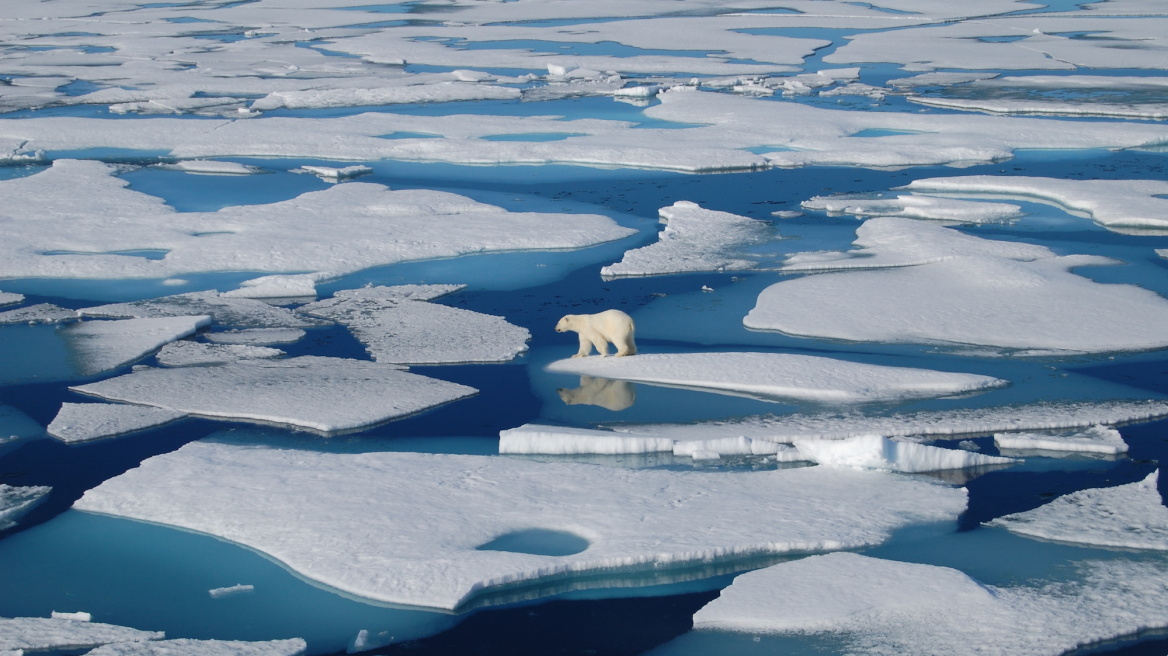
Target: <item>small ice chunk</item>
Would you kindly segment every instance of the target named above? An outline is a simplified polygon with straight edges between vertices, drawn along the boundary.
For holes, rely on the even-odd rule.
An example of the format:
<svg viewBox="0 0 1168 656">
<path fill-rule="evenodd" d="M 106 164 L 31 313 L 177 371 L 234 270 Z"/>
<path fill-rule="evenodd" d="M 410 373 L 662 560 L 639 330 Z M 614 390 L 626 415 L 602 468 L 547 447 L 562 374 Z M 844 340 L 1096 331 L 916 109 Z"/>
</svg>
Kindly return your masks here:
<svg viewBox="0 0 1168 656">
<path fill-rule="evenodd" d="M 297 638 L 280 640 L 249 642 L 245 641 L 178 639 L 150 642 L 119 644 L 107 644 L 90 652 L 90 656 L 301 656 L 307 651 L 307 645 L 304 640 Z"/>
<path fill-rule="evenodd" d="M 168 317 L 86 321 L 69 325 L 60 330 L 60 334 L 76 357 L 80 375 L 90 375 L 116 368 L 139 359 L 170 342 L 190 335 L 199 329 L 210 324 L 211 318 L 207 316 L 172 316 Z"/>
<path fill-rule="evenodd" d="M 260 168 L 234 162 L 198 159 L 193 160 L 182 160 L 177 162 L 157 165 L 158 168 L 196 174 L 221 175 L 249 175 L 261 172 Z"/>
<path fill-rule="evenodd" d="M 242 282 L 239 289 L 227 291 L 219 295 L 224 298 L 247 298 L 258 299 L 299 298 L 316 298 L 316 282 L 319 276 L 310 274 L 300 275 L 276 275 L 266 276 Z"/>
<path fill-rule="evenodd" d="M 42 303 L 7 311 L 0 312 L 0 324 L 14 324 L 25 323 L 29 324 L 44 323 L 56 323 L 77 320 L 78 316 L 77 311 L 46 303 Z"/>
<path fill-rule="evenodd" d="M 814 197 L 802 203 L 803 209 L 864 216 L 896 216 L 908 218 L 970 223 L 998 222 L 1022 216 L 1021 207 L 1005 203 L 983 202 L 910 195 L 900 195 L 894 198 L 867 198 L 848 196 Z"/>
<path fill-rule="evenodd" d="M 1097 425 L 1083 430 L 1070 433 L 1056 434 L 1027 432 L 1023 433 L 994 433 L 995 444 L 1000 450 L 1023 451 L 1031 451 L 1035 450 L 1074 453 L 1090 453 L 1112 455 L 1126 453 L 1129 449 L 1118 430 L 1101 425 Z"/>
<path fill-rule="evenodd" d="M 387 646 L 393 643 L 394 637 L 387 631 L 381 631 L 374 634 L 364 628 L 357 633 L 350 645 L 347 649 L 347 653 L 357 653 Z"/>
<path fill-rule="evenodd" d="M 182 418 L 184 413 L 146 406 L 98 403 L 66 403 L 62 404 L 61 408 L 48 427 L 48 433 L 63 442 L 72 443 L 100 439 L 157 427 Z"/>
<path fill-rule="evenodd" d="M 217 599 L 253 592 L 255 588 L 254 585 L 246 584 L 236 584 L 236 585 L 212 589 L 208 591 L 211 597 Z"/>
<path fill-rule="evenodd" d="M 77 312 L 83 316 L 102 317 L 167 317 L 198 314 L 210 315 L 218 325 L 246 328 L 296 328 L 320 325 L 322 323 L 294 313 L 286 308 L 276 307 L 257 299 L 226 297 L 216 291 L 194 292 L 139 301 L 84 308 Z"/>
<path fill-rule="evenodd" d="M 205 333 L 204 337 L 213 343 L 251 345 L 285 344 L 297 342 L 305 336 L 305 331 L 297 328 L 258 328 Z"/>
<path fill-rule="evenodd" d="M 1011 464 L 1017 461 L 1011 458 L 984 455 L 961 450 L 948 449 L 908 442 L 894 441 L 879 435 L 868 435 L 839 440 L 796 440 L 793 445 L 808 459 L 822 465 L 863 468 L 908 473 L 978 468 L 992 465 Z"/>
<path fill-rule="evenodd" d="M 90 622 L 92 619 L 92 615 L 87 612 L 64 612 L 52 611 L 51 616 L 54 619 L 61 619 L 85 622 Z"/>
<path fill-rule="evenodd" d="M 1157 488 L 1158 474 L 1157 469 L 1140 482 L 1108 488 L 1092 488 L 1067 494 L 1033 510 L 1001 517 L 989 522 L 988 526 L 998 526 L 1023 535 L 1053 541 L 1106 547 L 1168 551 L 1168 507 L 1164 506 Z"/>
<path fill-rule="evenodd" d="M 165 636 L 162 632 L 150 632 L 108 624 L 61 619 L 21 617 L 17 618 L 0 618 L 0 650 L 72 650 L 88 648 L 111 643 L 126 643 L 159 640 Z"/>
<path fill-rule="evenodd" d="M 363 165 L 354 165 L 341 168 L 305 165 L 291 171 L 295 173 L 310 173 L 326 181 L 333 182 L 359 177 L 373 172 L 373 168 Z"/>
<path fill-rule="evenodd" d="M 797 399 L 823 403 L 860 403 L 943 396 L 992 389 L 1004 385 L 1005 381 L 988 376 L 856 363 L 824 357 L 792 354 L 723 352 L 719 353 L 685 353 L 645 354 L 623 357 L 606 357 L 594 356 L 556 361 L 547 366 L 547 370 L 556 373 L 571 373 L 767 399 Z"/>
<path fill-rule="evenodd" d="M 12 486 L 0 483 L 0 531 L 16 526 L 18 519 L 42 501 L 51 490 L 48 486 Z"/>
<path fill-rule="evenodd" d="M 25 299 L 24 295 L 18 293 L 6 292 L 0 291 L 0 306 L 10 305 L 22 302 Z"/>
<path fill-rule="evenodd" d="M 143 368 L 122 376 L 71 388 L 75 391 L 111 400 L 148 405 L 203 417 L 294 426 L 326 434 L 330 434 L 363 428 L 470 396 L 478 391 L 470 387 L 409 373 L 391 365 L 337 358 L 303 356 L 278 360 L 248 360 L 218 365 L 167 369 Z"/>
<path fill-rule="evenodd" d="M 224 363 L 261 358 L 275 358 L 284 355 L 284 351 L 268 347 L 237 344 L 208 344 L 183 340 L 165 345 L 156 356 L 159 363 L 169 367 L 180 367 Z"/>
</svg>

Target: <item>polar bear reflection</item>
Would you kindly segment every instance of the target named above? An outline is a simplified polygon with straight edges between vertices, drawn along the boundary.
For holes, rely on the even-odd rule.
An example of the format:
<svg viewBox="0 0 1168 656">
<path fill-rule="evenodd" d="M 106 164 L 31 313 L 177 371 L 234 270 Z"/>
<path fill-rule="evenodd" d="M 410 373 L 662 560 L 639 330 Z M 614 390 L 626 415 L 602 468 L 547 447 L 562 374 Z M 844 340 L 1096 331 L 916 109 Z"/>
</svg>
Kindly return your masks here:
<svg viewBox="0 0 1168 656">
<path fill-rule="evenodd" d="M 623 410 L 633 405 L 636 399 L 636 392 L 635 385 L 627 381 L 602 378 L 582 375 L 580 379 L 580 386 L 574 389 L 560 388 L 557 391 L 563 402 L 568 405 L 586 404 L 599 406 L 612 411 L 618 411 Z"/>
<path fill-rule="evenodd" d="M 616 356 L 635 355 L 637 351 L 634 341 L 635 326 L 632 318 L 623 311 L 611 309 L 594 314 L 566 315 L 560 319 L 555 328 L 556 332 L 576 331 L 579 335 L 579 351 L 572 357 L 584 357 L 589 355 L 594 346 L 601 356 L 608 356 L 607 345 L 611 342 L 616 348 Z"/>
</svg>

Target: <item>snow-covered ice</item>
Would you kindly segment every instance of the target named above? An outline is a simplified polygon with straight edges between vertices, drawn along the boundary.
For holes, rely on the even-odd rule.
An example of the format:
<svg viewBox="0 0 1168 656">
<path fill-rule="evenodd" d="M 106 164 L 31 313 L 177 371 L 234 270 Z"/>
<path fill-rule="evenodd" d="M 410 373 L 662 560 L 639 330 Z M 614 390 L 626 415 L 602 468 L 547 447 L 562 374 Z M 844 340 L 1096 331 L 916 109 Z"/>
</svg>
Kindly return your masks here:
<svg viewBox="0 0 1168 656">
<path fill-rule="evenodd" d="M 5 484 L 0 484 L 0 531 L 17 525 L 18 519 L 42 501 L 52 488 L 44 486 L 12 486 Z"/>
<path fill-rule="evenodd" d="M 138 360 L 168 343 L 191 335 L 201 328 L 210 325 L 212 318 L 203 315 L 113 320 L 93 320 L 67 325 L 58 332 L 66 343 L 75 359 L 77 371 L 81 375 L 91 375 L 110 370 Z"/>
<path fill-rule="evenodd" d="M 1002 527 L 1019 534 L 1053 541 L 1118 548 L 1168 551 L 1168 507 L 1164 506 L 1157 485 L 1158 469 L 1141 481 L 1116 487 L 1084 489 L 1065 495 L 1033 510 L 1001 517 L 991 521 L 988 525 Z"/>
<path fill-rule="evenodd" d="M 475 394 L 474 388 L 409 373 L 391 365 L 354 360 L 314 356 L 274 360 L 248 360 L 211 366 L 171 368 L 141 368 L 130 374 L 71 388 L 76 391 L 110 400 L 146 405 L 203 417 L 288 425 L 328 434 L 362 428 L 415 413 Z"/>
<path fill-rule="evenodd" d="M 1163 563 L 1119 560 L 1080 563 L 1081 580 L 1005 587 L 986 585 L 957 570 L 938 566 L 884 560 L 851 553 L 835 553 L 789 562 L 741 575 L 715 600 L 694 614 L 695 630 L 761 634 L 828 634 L 842 641 L 845 653 L 917 655 L 1006 653 L 1021 656 L 1046 656 L 1060 654 L 1094 643 L 1168 625 L 1168 597 L 1162 593 L 1168 580 L 1168 570 Z"/>
<path fill-rule="evenodd" d="M 195 174 L 218 175 L 249 175 L 259 173 L 260 169 L 255 167 L 228 161 L 222 161 L 199 159 L 193 160 L 181 160 L 173 163 L 159 164 L 158 168 Z"/>
<path fill-rule="evenodd" d="M 794 335 L 858 341 L 906 342 L 984 346 L 1030 353 L 1134 351 L 1161 348 L 1168 345 L 1168 337 L 1157 327 L 1168 321 L 1168 301 L 1151 291 L 1133 285 L 1101 284 L 1071 272 L 1072 267 L 1114 264 L 1114 260 L 1088 255 L 1058 255 L 1043 246 L 982 239 L 941 226 L 887 216 L 866 221 L 857 230 L 856 250 L 847 254 L 813 253 L 788 259 L 787 271 L 837 271 L 779 282 L 764 290 L 743 323 L 750 329 L 779 331 Z"/>
<path fill-rule="evenodd" d="M 305 653 L 307 646 L 304 640 L 297 638 L 267 641 L 254 641 L 177 639 L 132 643 L 116 643 L 104 645 L 90 652 L 91 656 L 301 656 Z"/>
<path fill-rule="evenodd" d="M 221 293 L 221 297 L 230 298 L 237 297 L 259 299 L 312 298 L 316 297 L 316 283 L 318 277 L 310 274 L 301 275 L 277 275 L 267 276 L 245 281 L 236 289 Z"/>
<path fill-rule="evenodd" d="M 18 293 L 6 292 L 0 291 L 0 307 L 7 305 L 16 304 L 24 301 L 24 295 Z"/>
<path fill-rule="evenodd" d="M 601 275 L 607 278 L 625 276 L 640 276 L 707 271 L 729 271 L 753 269 L 758 266 L 757 260 L 743 257 L 740 251 L 743 247 L 763 242 L 774 235 L 766 223 L 753 219 L 724 212 L 705 209 L 690 201 L 677 201 L 673 205 L 659 209 L 660 221 L 666 226 L 658 235 L 658 241 L 647 246 L 627 251 L 620 262 L 601 268 Z"/>
<path fill-rule="evenodd" d="M 182 418 L 185 413 L 147 406 L 98 403 L 73 403 L 65 402 L 48 427 L 48 434 L 66 443 L 80 442 L 105 438 L 160 426 Z"/>
<path fill-rule="evenodd" d="M 337 182 L 362 176 L 370 173 L 374 170 L 368 166 L 360 165 L 354 165 L 340 168 L 320 166 L 305 165 L 293 170 L 291 172 L 312 174 L 328 182 Z"/>
<path fill-rule="evenodd" d="M 786 463 L 805 458 L 792 447 L 764 440 L 754 440 L 744 437 L 719 437 L 712 439 L 692 439 L 676 440 L 667 436 L 641 435 L 633 433 L 535 424 L 527 424 L 514 428 L 501 431 L 499 437 L 499 452 L 503 454 L 544 454 L 549 455 L 670 453 L 695 457 L 695 454 L 710 453 L 720 456 L 735 455 L 765 455 Z"/>
<path fill-rule="evenodd" d="M 108 624 L 72 620 L 30 617 L 0 618 L 0 649 L 37 651 L 54 649 L 58 650 L 91 648 L 110 643 L 126 643 L 159 640 L 165 636 L 162 632 L 140 630 Z"/>
<path fill-rule="evenodd" d="M 837 440 L 810 439 L 795 441 L 794 446 L 804 458 L 827 466 L 852 467 L 909 473 L 975 468 L 1015 463 L 1014 459 L 986 455 L 907 442 L 895 441 L 879 435 L 868 435 Z"/>
<path fill-rule="evenodd" d="M 801 204 L 804 209 L 854 215 L 863 217 L 882 216 L 895 216 L 908 218 L 967 223 L 999 222 L 1021 216 L 1021 208 L 1014 204 L 968 201 L 902 194 L 892 198 L 872 198 L 841 196 L 814 197 Z"/>
<path fill-rule="evenodd" d="M 141 466 L 91 489 L 74 505 L 78 509 L 161 523 L 211 534 L 261 551 L 310 580 L 372 600 L 451 609 L 478 596 L 545 580 L 648 568 L 657 571 L 766 555 L 848 549 L 885 542 L 895 528 L 921 523 L 952 522 L 965 507 L 964 489 L 892 474 L 821 467 L 722 475 L 708 473 L 624 469 L 565 463 L 533 463 L 511 458 L 403 453 L 336 454 L 195 441 L 174 452 L 145 460 Z M 572 555 L 554 556 L 480 549 L 500 536 L 532 529 L 563 531 L 582 537 L 588 548 Z M 254 488 L 267 490 L 263 505 L 250 502 Z"/>
<path fill-rule="evenodd" d="M 1071 453 L 1088 453 L 1110 455 L 1118 455 L 1128 452 L 1128 446 L 1117 429 L 1096 425 L 1083 430 L 1067 433 L 1036 433 L 1030 432 L 994 433 L 995 446 L 1004 451 L 1047 451 Z"/>
<path fill-rule="evenodd" d="M 817 356 L 770 353 L 715 352 L 700 353 L 643 354 L 618 358 L 598 356 L 560 360 L 547 365 L 547 370 L 556 373 L 570 373 L 769 399 L 795 399 L 819 403 L 860 403 L 946 396 L 987 390 L 1005 385 L 1006 381 L 986 376 L 857 363 Z"/>
<path fill-rule="evenodd" d="M 320 325 L 324 322 L 299 315 L 286 308 L 277 307 L 256 299 L 226 296 L 213 290 L 209 290 L 123 303 L 119 303 L 83 308 L 77 311 L 81 316 L 122 318 L 129 317 L 145 318 L 196 315 L 209 315 L 217 325 L 239 328 L 296 328 Z"/>
<path fill-rule="evenodd" d="M 451 292 L 458 287 L 448 285 L 371 287 L 339 291 L 331 298 L 301 307 L 300 312 L 329 319 L 347 326 L 377 362 L 400 364 L 431 364 L 508 361 L 526 351 L 530 333 L 527 329 L 510 323 L 502 317 L 426 302 L 431 298 Z"/>
<path fill-rule="evenodd" d="M 205 333 L 204 337 L 210 342 L 224 344 L 259 345 L 296 343 L 306 335 L 305 331 L 298 328 L 256 328 L 211 332 Z"/>
<path fill-rule="evenodd" d="M 29 324 L 42 323 L 56 323 L 78 319 L 77 311 L 47 303 L 40 303 L 11 310 L 0 312 L 0 324 L 14 324 L 25 323 Z"/>
<path fill-rule="evenodd" d="M 156 356 L 157 361 L 164 366 L 177 367 L 234 362 L 240 360 L 263 358 L 275 358 L 284 355 L 283 351 L 271 347 L 235 344 L 210 344 L 185 340 L 181 340 L 164 345 Z"/>
</svg>

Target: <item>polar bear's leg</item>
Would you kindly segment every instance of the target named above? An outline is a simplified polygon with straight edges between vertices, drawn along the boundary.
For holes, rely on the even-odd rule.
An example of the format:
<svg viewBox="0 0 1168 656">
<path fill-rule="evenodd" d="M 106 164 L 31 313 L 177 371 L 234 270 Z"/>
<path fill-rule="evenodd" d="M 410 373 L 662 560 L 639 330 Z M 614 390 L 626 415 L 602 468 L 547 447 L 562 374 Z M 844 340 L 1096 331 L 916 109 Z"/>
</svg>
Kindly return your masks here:
<svg viewBox="0 0 1168 656">
<path fill-rule="evenodd" d="M 605 357 L 608 355 L 608 340 L 598 332 L 594 332 L 590 334 L 591 342 L 598 352 L 600 356 Z"/>
<path fill-rule="evenodd" d="M 585 357 L 590 354 L 592 347 L 592 343 L 585 332 L 581 331 L 579 334 L 579 347 L 578 352 L 571 357 Z"/>
<path fill-rule="evenodd" d="M 613 342 L 617 349 L 616 356 L 624 356 L 635 355 L 637 351 L 632 335 L 630 335 Z"/>
</svg>

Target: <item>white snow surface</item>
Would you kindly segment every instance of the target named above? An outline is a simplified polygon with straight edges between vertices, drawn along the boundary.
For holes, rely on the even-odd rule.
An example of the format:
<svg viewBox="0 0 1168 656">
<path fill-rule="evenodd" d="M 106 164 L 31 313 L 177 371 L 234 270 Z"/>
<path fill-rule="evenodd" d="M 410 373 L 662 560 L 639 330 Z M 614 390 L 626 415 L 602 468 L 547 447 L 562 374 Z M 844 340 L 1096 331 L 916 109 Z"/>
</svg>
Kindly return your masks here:
<svg viewBox="0 0 1168 656">
<path fill-rule="evenodd" d="M 265 276 L 243 282 L 238 289 L 221 293 L 221 297 L 238 297 L 259 299 L 315 297 L 317 276 L 309 274 L 300 275 L 279 275 Z"/>
<path fill-rule="evenodd" d="M 300 312 L 342 323 L 362 342 L 375 361 L 398 364 L 436 364 L 509 361 L 527 350 L 530 333 L 527 329 L 510 323 L 502 317 L 426 302 L 431 298 L 446 294 L 458 287 L 449 285 L 408 285 L 393 287 L 371 287 L 339 291 L 331 298 L 300 307 Z"/>
<path fill-rule="evenodd" d="M 1006 381 L 987 376 L 857 363 L 823 357 L 792 354 L 726 352 L 722 353 L 690 353 L 644 354 L 621 357 L 592 356 L 555 361 L 547 366 L 547 370 L 556 373 L 570 373 L 769 399 L 794 399 L 820 403 L 845 404 L 946 396 L 991 389 L 1005 385 Z"/>
<path fill-rule="evenodd" d="M 29 176 L 0 182 L 0 194 L 7 200 L 0 216 L 5 222 L 5 238 L 0 244 L 0 277 L 103 278 L 164 278 L 196 272 L 249 271 L 276 273 L 328 272 L 335 276 L 379 265 L 492 251 L 580 248 L 629 236 L 635 232 L 599 215 L 511 212 L 450 193 L 427 190 L 392 191 L 379 184 L 352 182 L 275 203 L 227 207 L 215 212 L 176 212 L 159 199 L 127 188 L 112 166 L 92 161 L 56 160 L 51 168 Z M 144 249 L 166 251 L 161 260 L 125 254 Z M 188 124 L 175 127 L 181 134 L 193 126 Z M 76 192 L 65 195 L 56 192 L 65 187 Z M 322 219 L 327 216 L 328 230 L 321 230 Z M 136 131 L 147 121 L 134 121 Z"/>
<path fill-rule="evenodd" d="M 1101 225 L 1114 228 L 1168 228 L 1168 180 L 1080 180 L 1022 176 L 1002 176 L 980 175 L 918 179 L 903 187 L 914 192 L 965 195 L 985 195 L 994 197 L 1047 202 L 1070 212 L 1085 214 Z"/>
<path fill-rule="evenodd" d="M 1032 586 L 997 587 L 980 583 L 958 570 L 937 566 L 884 560 L 851 553 L 833 553 L 785 563 L 741 575 L 713 601 L 694 614 L 695 630 L 767 634 L 826 634 L 843 641 L 842 650 L 849 654 L 924 656 L 950 654 L 958 656 L 991 653 L 1025 656 L 1053 656 L 1096 642 L 1168 625 L 1168 597 L 1162 592 L 1168 581 L 1168 570 L 1163 563 L 1131 561 L 1089 561 L 1080 565 L 1081 580 L 1071 583 L 1042 583 Z"/>
<path fill-rule="evenodd" d="M 168 343 L 191 335 L 211 323 L 211 317 L 203 315 L 115 320 L 91 320 L 64 326 L 58 333 L 68 346 L 75 360 L 78 373 L 82 375 L 90 375 L 113 369 L 140 359 Z"/>
<path fill-rule="evenodd" d="M 141 631 L 136 629 L 107 624 L 63 619 L 23 617 L 19 618 L 0 618 L 0 649 L 16 650 L 81 649 L 112 643 L 124 643 L 159 640 L 165 636 L 162 632 Z"/>
<path fill-rule="evenodd" d="M 259 345 L 276 344 L 284 344 L 297 342 L 305 336 L 305 331 L 297 328 L 256 328 L 213 332 L 209 332 L 203 335 L 210 342 L 224 344 Z"/>
<path fill-rule="evenodd" d="M 1024 432 L 1020 433 L 994 433 L 995 445 L 1001 450 L 1026 451 L 1036 450 L 1075 453 L 1093 453 L 1109 455 L 1119 455 L 1128 451 L 1128 446 L 1117 429 L 1098 425 L 1083 430 L 1060 434 Z"/>
<path fill-rule="evenodd" d="M 314 356 L 274 360 L 248 360 L 211 366 L 164 369 L 144 367 L 122 376 L 71 388 L 75 391 L 111 400 L 153 406 L 177 412 L 205 417 L 293 426 L 327 434 L 363 428 L 476 394 L 473 388 L 409 373 L 390 365 L 354 360 Z"/>
<path fill-rule="evenodd" d="M 800 460 L 804 457 L 792 447 L 764 440 L 753 440 L 743 437 L 720 437 L 712 439 L 691 439 L 677 440 L 667 437 L 612 431 L 534 424 L 527 424 L 500 432 L 499 450 L 500 454 L 539 454 L 562 455 L 597 454 L 606 455 L 656 453 L 666 452 L 694 457 L 700 453 L 711 453 L 720 456 L 745 455 L 767 455 L 784 462 Z"/>
<path fill-rule="evenodd" d="M 1168 507 L 1164 506 L 1157 485 L 1158 469 L 1142 481 L 1115 487 L 1080 490 L 1063 496 L 1035 509 L 994 519 L 986 525 L 1002 527 L 1020 535 L 1061 542 L 1118 548 L 1168 551 Z"/>
<path fill-rule="evenodd" d="M 1075 266 L 1115 264 L 1111 259 L 1085 255 L 1058 255 L 1043 246 L 982 239 L 929 223 L 887 217 L 867 220 L 857 231 L 856 250 L 846 254 L 814 253 L 789 258 L 785 271 L 837 271 L 779 282 L 764 290 L 743 323 L 750 329 L 779 331 L 794 335 L 857 341 L 904 342 L 986 346 L 1020 353 L 1135 351 L 1164 348 L 1168 337 L 1156 327 L 1168 321 L 1168 300 L 1136 285 L 1099 284 L 1069 271 Z"/>
<path fill-rule="evenodd" d="M 258 168 L 234 162 L 199 159 L 193 160 L 182 160 L 177 162 L 157 165 L 159 168 L 195 174 L 216 175 L 251 175 L 260 172 Z"/>
<path fill-rule="evenodd" d="M 10 305 L 22 302 L 25 299 L 24 295 L 18 293 L 6 292 L 0 291 L 0 306 Z"/>
<path fill-rule="evenodd" d="M 43 323 L 58 323 L 78 319 L 77 311 L 64 308 L 48 303 L 41 303 L 6 311 L 0 312 L 0 324 L 11 324 L 26 323 L 30 324 Z"/>
<path fill-rule="evenodd" d="M 1021 208 L 1014 204 L 968 201 L 902 194 L 892 198 L 867 198 L 842 196 L 814 197 L 800 204 L 804 209 L 847 214 L 864 217 L 881 216 L 895 216 L 907 218 L 969 223 L 1001 222 L 1021 215 Z"/>
<path fill-rule="evenodd" d="M 48 427 L 48 433 L 63 442 L 72 443 L 100 439 L 160 426 L 184 417 L 184 413 L 148 406 L 96 403 L 73 403 L 65 402 Z"/>
<path fill-rule="evenodd" d="M 907 442 L 895 441 L 879 435 L 868 435 L 837 440 L 812 439 L 795 441 L 794 446 L 804 458 L 827 466 L 859 468 L 908 473 L 912 473 L 972 468 L 1015 463 L 1013 458 L 992 456 Z"/>
<path fill-rule="evenodd" d="M 110 304 L 79 309 L 78 315 L 92 317 L 136 317 L 140 318 L 194 315 L 210 315 L 216 325 L 243 328 L 277 328 L 282 329 L 306 327 L 319 325 L 323 322 L 299 315 L 285 308 L 277 307 L 256 299 L 229 297 L 213 290 L 209 290 L 123 303 Z"/>
<path fill-rule="evenodd" d="M 261 346 L 228 344 L 210 344 L 186 340 L 181 340 L 164 345 L 155 358 L 164 366 L 179 367 L 233 362 L 241 360 L 264 358 L 275 358 L 284 355 L 283 351 L 274 348 Z"/>
<path fill-rule="evenodd" d="M 658 235 L 658 241 L 647 246 L 627 251 L 620 262 L 603 267 L 600 274 L 605 277 L 640 276 L 707 271 L 728 271 L 753 269 L 759 265 L 756 260 L 742 257 L 738 251 L 745 246 L 763 242 L 770 236 L 771 230 L 765 222 L 729 213 L 705 209 L 690 201 L 676 201 L 674 205 L 659 209 L 660 221 L 666 226 Z"/>
<path fill-rule="evenodd" d="M 177 639 L 146 642 L 107 644 L 87 653 L 93 656 L 300 656 L 306 652 L 307 644 L 302 638 L 249 642 L 248 641 Z"/>
<path fill-rule="evenodd" d="M 964 489 L 892 474 L 820 467 L 735 474 L 622 469 L 570 463 L 537 463 L 498 457 L 383 452 L 336 454 L 195 441 L 172 453 L 148 459 L 141 466 L 91 489 L 74 505 L 78 509 L 167 524 L 210 534 L 259 550 L 307 578 L 357 596 L 387 602 L 453 609 L 479 594 L 542 580 L 644 568 L 655 571 L 753 556 L 846 549 L 881 543 L 897 528 L 918 523 L 951 522 L 965 509 Z M 590 543 L 575 555 L 553 556 L 476 549 L 501 536 L 533 528 L 575 533 Z M 249 490 L 267 490 L 264 504 L 251 503 Z"/>
<path fill-rule="evenodd" d="M 41 486 L 12 486 L 5 484 L 0 484 L 0 531 L 13 527 L 18 523 L 18 519 L 42 501 L 47 494 L 51 491 L 51 487 Z"/>
<path fill-rule="evenodd" d="M 1130 103 L 1102 102 L 1094 98 L 1085 98 L 1079 102 L 1036 99 L 978 98 L 955 98 L 920 96 L 911 96 L 906 99 L 914 103 L 931 106 L 1001 115 L 1017 114 L 1055 116 L 1089 116 L 1149 120 L 1162 120 L 1168 118 L 1168 103 Z"/>
</svg>

